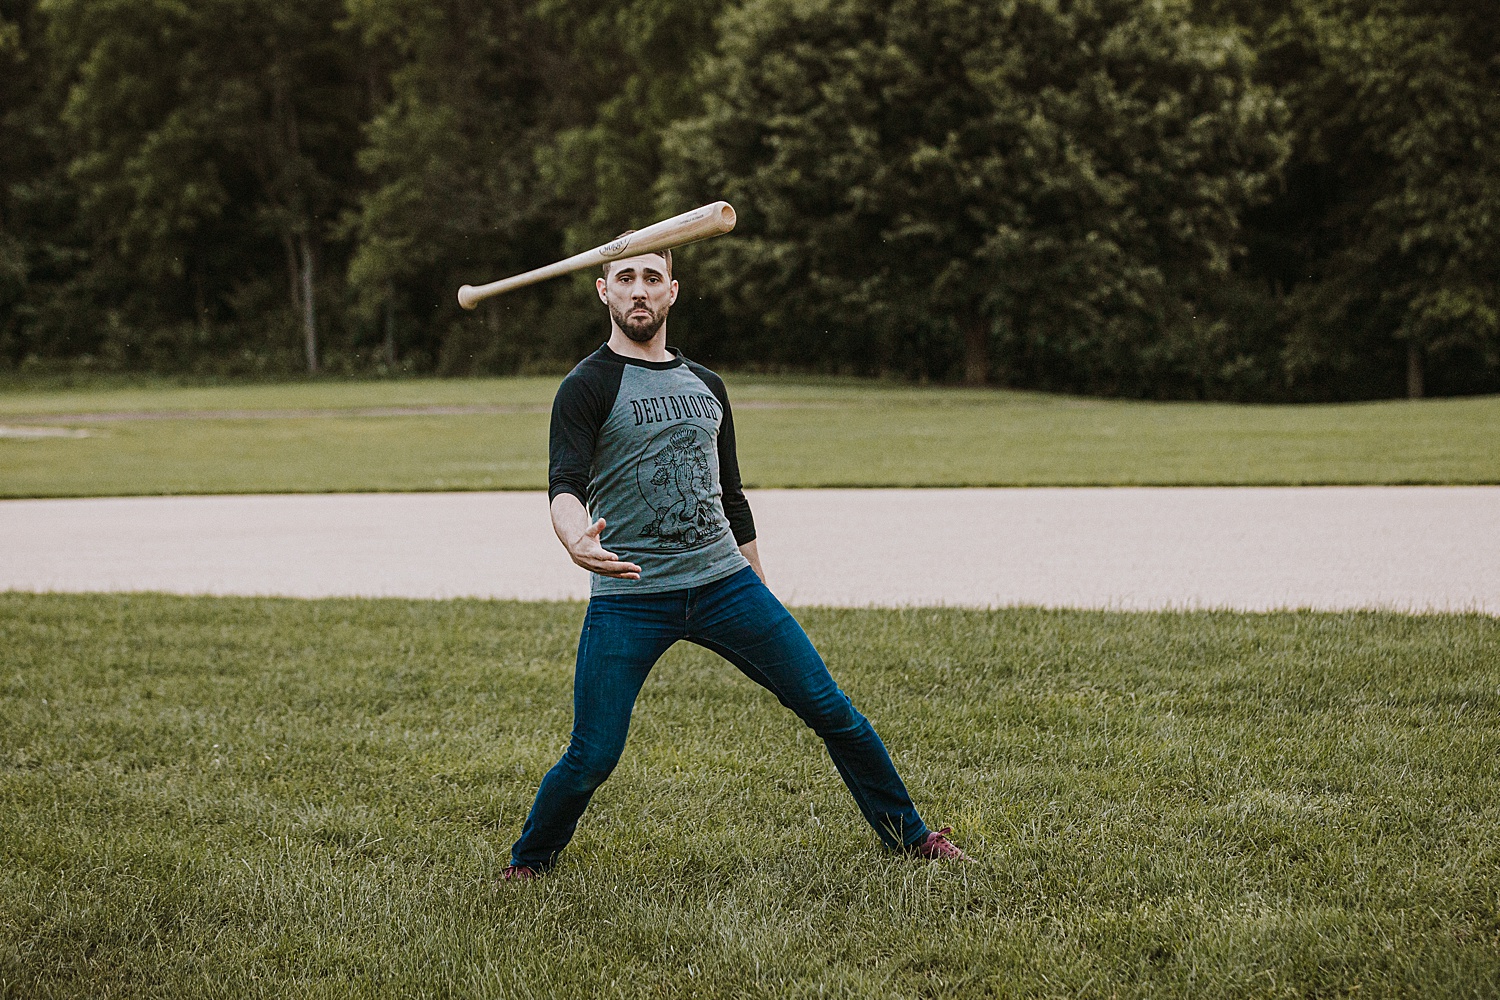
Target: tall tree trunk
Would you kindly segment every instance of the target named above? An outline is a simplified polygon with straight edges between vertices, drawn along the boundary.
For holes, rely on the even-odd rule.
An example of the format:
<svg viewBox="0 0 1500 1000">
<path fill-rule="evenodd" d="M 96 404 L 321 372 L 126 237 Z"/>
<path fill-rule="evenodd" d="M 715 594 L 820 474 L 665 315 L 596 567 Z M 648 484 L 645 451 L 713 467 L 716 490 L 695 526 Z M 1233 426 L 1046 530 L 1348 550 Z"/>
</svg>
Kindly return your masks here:
<svg viewBox="0 0 1500 1000">
<path fill-rule="evenodd" d="M 206 334 L 209 326 L 207 299 L 201 270 L 195 268 L 192 277 L 192 283 L 194 298 L 194 307 L 200 333 Z"/>
<path fill-rule="evenodd" d="M 1408 341 L 1407 360 L 1407 394 L 1409 399 L 1421 399 L 1424 395 L 1424 354 L 1421 345 L 1414 339 Z"/>
<path fill-rule="evenodd" d="M 291 233 L 283 231 L 281 235 L 289 285 L 289 295 L 294 315 L 299 315 L 302 311 L 300 287 L 300 269 L 296 249 Z"/>
<path fill-rule="evenodd" d="M 396 365 L 395 326 L 395 310 L 393 297 L 388 295 L 385 302 L 384 315 L 384 359 L 387 366 L 393 369 Z"/>
<path fill-rule="evenodd" d="M 988 324 L 977 311 L 963 320 L 964 346 L 964 385 L 981 386 L 987 382 L 989 373 L 988 340 Z"/>
<path fill-rule="evenodd" d="M 301 254 L 301 281 L 302 317 L 307 365 L 309 374 L 316 374 L 318 370 L 316 319 L 314 291 L 315 277 L 314 266 L 314 257 L 309 240 L 305 233 L 298 236 L 299 247 Z"/>
</svg>

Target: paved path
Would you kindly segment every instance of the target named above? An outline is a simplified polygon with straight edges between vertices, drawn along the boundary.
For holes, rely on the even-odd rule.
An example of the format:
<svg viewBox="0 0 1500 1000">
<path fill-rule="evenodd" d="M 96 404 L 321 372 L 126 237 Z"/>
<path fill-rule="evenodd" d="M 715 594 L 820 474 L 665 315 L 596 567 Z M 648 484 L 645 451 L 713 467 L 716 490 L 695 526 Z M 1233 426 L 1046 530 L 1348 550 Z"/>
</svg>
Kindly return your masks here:
<svg viewBox="0 0 1500 1000">
<path fill-rule="evenodd" d="M 753 491 L 751 497 L 772 587 L 791 604 L 1000 606 L 1016 604 L 1133 609 L 1176 607 L 1471 610 L 1500 614 L 1500 487 L 1326 487 L 1322 488 L 1094 488 Z M 441 597 L 578 598 L 586 596 L 586 576 L 568 561 L 550 532 L 544 494 L 511 493 L 307 495 L 0 501 L 0 590 L 158 590 L 184 593 Z"/>
</svg>

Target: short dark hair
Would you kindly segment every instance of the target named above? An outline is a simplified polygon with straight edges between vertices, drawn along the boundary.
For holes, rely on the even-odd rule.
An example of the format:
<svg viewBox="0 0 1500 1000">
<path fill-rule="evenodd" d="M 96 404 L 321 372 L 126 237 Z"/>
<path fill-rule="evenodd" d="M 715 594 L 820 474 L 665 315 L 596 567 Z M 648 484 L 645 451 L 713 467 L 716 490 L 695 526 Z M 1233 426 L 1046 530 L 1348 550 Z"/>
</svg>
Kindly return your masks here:
<svg viewBox="0 0 1500 1000">
<path fill-rule="evenodd" d="M 669 249 L 650 251 L 650 253 L 660 256 L 665 260 L 668 279 L 672 276 L 673 263 L 671 250 Z M 605 277 L 609 277 L 611 265 L 617 262 L 614 258 L 605 262 L 602 266 L 602 270 Z M 615 238 L 618 240 L 633 234 L 636 230 L 631 229 L 623 232 Z M 626 252 L 620 255 L 625 256 Z"/>
</svg>

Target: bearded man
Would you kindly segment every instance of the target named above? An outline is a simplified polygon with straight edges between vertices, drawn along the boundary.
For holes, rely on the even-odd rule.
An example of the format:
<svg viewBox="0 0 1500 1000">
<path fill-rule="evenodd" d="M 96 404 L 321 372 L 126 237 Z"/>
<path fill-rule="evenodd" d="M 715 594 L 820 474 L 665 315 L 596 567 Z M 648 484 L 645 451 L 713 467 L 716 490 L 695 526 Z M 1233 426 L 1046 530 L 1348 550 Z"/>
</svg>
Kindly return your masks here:
<svg viewBox="0 0 1500 1000">
<path fill-rule="evenodd" d="M 610 261 L 595 287 L 612 320 L 609 340 L 564 378 L 554 400 L 549 441 L 549 493 L 553 529 L 575 563 L 591 573 L 591 594 L 575 659 L 574 727 L 566 753 L 544 777 L 502 879 L 532 879 L 550 870 L 569 841 L 593 793 L 611 773 L 623 752 L 633 705 L 652 667 L 670 646 L 682 639 L 713 650 L 779 699 L 821 738 L 860 811 L 885 847 L 925 859 L 968 860 L 943 831 L 930 831 L 921 819 L 880 737 L 837 685 L 800 625 L 765 585 L 750 508 L 742 489 L 729 398 L 720 377 L 666 345 L 667 315 L 679 292 L 669 250 Z"/>
</svg>

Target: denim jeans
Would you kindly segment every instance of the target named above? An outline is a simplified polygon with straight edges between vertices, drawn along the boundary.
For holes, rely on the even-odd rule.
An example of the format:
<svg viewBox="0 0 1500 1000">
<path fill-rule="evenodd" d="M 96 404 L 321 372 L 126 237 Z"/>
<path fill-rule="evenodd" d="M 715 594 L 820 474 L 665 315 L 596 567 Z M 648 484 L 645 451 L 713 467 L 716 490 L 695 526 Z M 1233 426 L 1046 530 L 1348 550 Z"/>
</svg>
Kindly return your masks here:
<svg viewBox="0 0 1500 1000">
<path fill-rule="evenodd" d="M 685 639 L 715 651 L 779 699 L 822 738 L 833 761 L 860 810 L 886 847 L 900 850 L 928 834 L 879 736 L 836 684 L 802 628 L 749 567 L 729 577 L 691 589 L 644 595 L 601 595 L 590 599 L 579 644 L 575 671 L 573 732 L 565 754 L 543 779 L 519 840 L 513 845 L 511 863 L 541 870 L 550 867 L 570 840 L 593 793 L 613 771 L 624 747 L 634 703 L 654 663 L 677 640 Z"/>
</svg>

